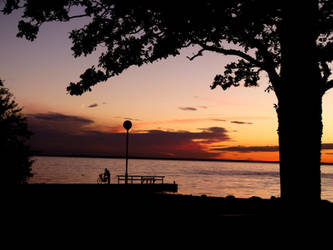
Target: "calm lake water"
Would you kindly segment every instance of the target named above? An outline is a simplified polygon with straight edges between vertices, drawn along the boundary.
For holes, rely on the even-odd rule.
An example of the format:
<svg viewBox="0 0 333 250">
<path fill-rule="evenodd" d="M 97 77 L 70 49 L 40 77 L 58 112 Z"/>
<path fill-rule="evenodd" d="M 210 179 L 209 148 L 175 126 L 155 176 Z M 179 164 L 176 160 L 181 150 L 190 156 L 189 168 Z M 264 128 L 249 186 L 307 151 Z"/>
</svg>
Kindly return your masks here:
<svg viewBox="0 0 333 250">
<path fill-rule="evenodd" d="M 279 170 L 279 164 L 261 163 L 225 162 L 157 160 L 142 160 L 130 159 L 128 169 L 130 175 L 161 175 L 165 176 L 165 182 L 172 183 L 174 180 L 178 185 L 179 189 L 178 193 L 197 195 L 217 196 L 224 197 L 229 195 L 233 195 L 238 198 L 247 198 L 253 196 L 258 196 L 264 198 L 269 198 L 272 196 L 280 197 Z M 85 158 L 57 157 L 35 157 L 35 162 L 33 166 L 34 177 L 29 180 L 29 183 L 96 183 L 98 175 L 104 172 L 105 167 L 109 169 L 111 173 L 111 183 L 117 183 L 117 175 L 123 175 L 125 171 L 125 159 Z M 323 165 L 321 169 L 322 173 L 322 198 L 333 202 L 333 165 Z"/>
</svg>

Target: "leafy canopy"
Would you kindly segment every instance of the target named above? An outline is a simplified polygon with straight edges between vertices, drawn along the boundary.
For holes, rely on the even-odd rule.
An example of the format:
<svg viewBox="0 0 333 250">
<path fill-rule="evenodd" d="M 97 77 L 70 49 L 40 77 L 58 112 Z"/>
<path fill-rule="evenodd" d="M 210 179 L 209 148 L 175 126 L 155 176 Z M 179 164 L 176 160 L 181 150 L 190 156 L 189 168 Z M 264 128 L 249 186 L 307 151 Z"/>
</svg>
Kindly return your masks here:
<svg viewBox="0 0 333 250">
<path fill-rule="evenodd" d="M 199 48 L 197 53 L 188 59 L 193 60 L 207 51 L 236 56 L 240 59 L 227 65 L 223 74 L 218 74 L 215 78 L 211 87 L 221 86 L 224 90 L 242 84 L 246 86 L 257 86 L 262 71 L 268 75 L 270 82 L 268 90 L 274 90 L 277 94 L 281 80 L 280 74 L 281 58 L 280 30 L 283 17 L 282 5 L 284 1 L 276 0 L 271 1 L 263 0 L 234 0 L 164 1 L 142 0 L 133 1 L 119 0 L 59 0 L 55 1 L 7 0 L 2 12 L 9 15 L 13 10 L 22 8 L 24 12 L 18 26 L 19 30 L 18 36 L 32 41 L 36 38 L 40 26 L 44 23 L 54 21 L 65 22 L 75 18 L 89 17 L 89 23 L 83 27 L 71 32 L 70 37 L 74 43 L 72 48 L 75 57 L 84 56 L 90 54 L 98 48 L 103 48 L 98 65 L 90 67 L 80 76 L 81 80 L 76 83 L 71 83 L 67 89 L 71 95 L 80 95 L 87 91 L 91 91 L 91 87 L 121 73 L 132 65 L 139 66 L 172 56 L 178 55 L 181 49 L 193 46 Z M 318 0 L 318 17 L 316 21 L 317 33 L 317 49 L 316 54 L 322 75 L 322 95 L 333 86 L 333 82 L 330 78 L 331 72 L 329 63 L 333 60 L 333 2 L 329 0 Z"/>
</svg>

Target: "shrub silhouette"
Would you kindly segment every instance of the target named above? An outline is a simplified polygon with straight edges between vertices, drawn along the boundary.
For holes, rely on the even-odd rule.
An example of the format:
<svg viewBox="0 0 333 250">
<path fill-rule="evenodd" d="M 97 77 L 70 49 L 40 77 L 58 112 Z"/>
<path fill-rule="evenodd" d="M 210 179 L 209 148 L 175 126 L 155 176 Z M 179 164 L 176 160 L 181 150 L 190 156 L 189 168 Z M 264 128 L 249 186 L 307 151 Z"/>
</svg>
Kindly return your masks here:
<svg viewBox="0 0 333 250">
<path fill-rule="evenodd" d="M 13 184 L 22 184 L 27 183 L 28 178 L 32 176 L 31 169 L 33 161 L 30 160 L 31 152 L 27 143 L 32 133 L 28 130 L 26 118 L 21 113 L 22 110 L 15 101 L 12 95 L 7 88 L 5 88 L 1 79 L 0 80 L 0 164 L 3 172 L 8 174 L 3 176 L 3 182 Z"/>
</svg>

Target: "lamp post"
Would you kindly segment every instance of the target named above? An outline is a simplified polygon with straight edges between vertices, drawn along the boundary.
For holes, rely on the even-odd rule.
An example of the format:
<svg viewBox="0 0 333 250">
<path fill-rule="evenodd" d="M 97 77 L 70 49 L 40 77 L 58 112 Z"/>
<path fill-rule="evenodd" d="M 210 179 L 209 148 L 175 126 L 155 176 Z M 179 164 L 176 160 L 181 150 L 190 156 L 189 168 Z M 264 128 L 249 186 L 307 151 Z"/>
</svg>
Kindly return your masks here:
<svg viewBox="0 0 333 250">
<path fill-rule="evenodd" d="M 123 126 L 126 130 L 127 131 L 126 136 L 126 162 L 125 179 L 125 184 L 128 184 L 128 140 L 129 130 L 131 129 L 132 125 L 131 121 L 127 120 L 123 123 Z"/>
</svg>

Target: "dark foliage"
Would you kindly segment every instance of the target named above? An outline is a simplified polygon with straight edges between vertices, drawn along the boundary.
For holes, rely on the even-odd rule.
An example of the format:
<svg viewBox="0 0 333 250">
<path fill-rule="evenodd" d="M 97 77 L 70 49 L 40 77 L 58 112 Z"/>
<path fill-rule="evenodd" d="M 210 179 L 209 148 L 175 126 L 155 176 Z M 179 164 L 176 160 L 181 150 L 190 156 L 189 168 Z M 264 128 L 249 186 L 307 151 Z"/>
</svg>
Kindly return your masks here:
<svg viewBox="0 0 333 250">
<path fill-rule="evenodd" d="M 75 18 L 86 17 L 91 18 L 89 24 L 71 32 L 70 37 L 74 43 L 72 48 L 75 57 L 90 54 L 99 47 L 103 47 L 104 51 L 99 58 L 100 71 L 93 67 L 89 68 L 81 76 L 82 80 L 77 83 L 70 83 L 68 90 L 72 95 L 80 95 L 86 91 L 90 91 L 92 86 L 109 78 L 119 74 L 132 65 L 138 66 L 179 54 L 180 49 L 191 46 L 197 46 L 199 52 L 190 59 L 192 60 L 206 51 L 212 51 L 226 55 L 232 55 L 242 57 L 238 62 L 234 62 L 226 66 L 226 70 L 223 75 L 219 74 L 215 78 L 211 88 L 220 86 L 224 89 L 242 84 L 246 86 L 257 86 L 260 78 L 260 72 L 266 72 L 269 77 L 270 83 L 268 89 L 277 91 L 280 80 L 281 56 L 280 32 L 282 25 L 284 4 L 279 1 L 251 0 L 252 1 L 236 0 L 166 1 L 143 1 L 103 0 L 93 1 L 83 0 L 33 1 L 7 0 L 2 12 L 8 14 L 19 8 L 24 8 L 24 13 L 18 26 L 19 30 L 18 36 L 33 41 L 36 37 L 40 26 L 46 22 L 57 21 L 64 22 Z M 333 42 L 331 33 L 333 28 L 333 5 L 331 1 L 321 0 L 317 2 L 320 6 L 317 20 L 317 49 L 318 61 L 321 65 L 323 79 L 322 88 L 324 92 L 333 86 L 333 81 L 328 81 L 328 77 L 331 73 L 328 63 L 332 61 Z M 73 10 L 81 10 L 80 14 L 73 15 Z"/>
<path fill-rule="evenodd" d="M 32 160 L 30 160 L 31 151 L 27 143 L 31 135 L 28 129 L 26 120 L 21 113 L 22 109 L 18 107 L 18 105 L 13 98 L 12 94 L 3 85 L 2 81 L 0 79 L 0 161 L 3 173 L 4 172 L 8 174 L 3 175 L 3 182 L 14 184 L 22 184 L 27 182 L 28 178 L 32 176 L 31 170 Z"/>
</svg>

